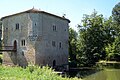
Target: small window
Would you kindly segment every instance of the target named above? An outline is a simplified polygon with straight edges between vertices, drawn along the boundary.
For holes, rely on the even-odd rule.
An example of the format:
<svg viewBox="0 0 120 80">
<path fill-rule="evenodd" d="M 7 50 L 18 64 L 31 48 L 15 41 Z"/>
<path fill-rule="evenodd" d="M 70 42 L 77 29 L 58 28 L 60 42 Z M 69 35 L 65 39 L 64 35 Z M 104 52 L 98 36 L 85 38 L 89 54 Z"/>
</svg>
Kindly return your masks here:
<svg viewBox="0 0 120 80">
<path fill-rule="evenodd" d="M 53 31 L 56 31 L 56 25 L 53 25 Z"/>
<path fill-rule="evenodd" d="M 24 51 L 22 51 L 22 56 L 24 56 Z"/>
<path fill-rule="evenodd" d="M 56 45 L 55 41 L 52 41 L 52 46 L 55 47 Z"/>
<path fill-rule="evenodd" d="M 61 41 L 59 44 L 59 48 L 63 47 L 62 46 Z"/>
<path fill-rule="evenodd" d="M 25 46 L 25 40 L 21 40 L 21 45 L 24 46 Z"/>
<path fill-rule="evenodd" d="M 37 24 L 38 23 L 35 23 L 35 27 Z"/>
<path fill-rule="evenodd" d="M 5 29 L 8 30 L 8 28 Z"/>
<path fill-rule="evenodd" d="M 6 29 L 7 32 L 8 30 L 8 28 L 4 28 Z"/>
<path fill-rule="evenodd" d="M 19 30 L 19 23 L 16 23 L 16 30 Z"/>
</svg>

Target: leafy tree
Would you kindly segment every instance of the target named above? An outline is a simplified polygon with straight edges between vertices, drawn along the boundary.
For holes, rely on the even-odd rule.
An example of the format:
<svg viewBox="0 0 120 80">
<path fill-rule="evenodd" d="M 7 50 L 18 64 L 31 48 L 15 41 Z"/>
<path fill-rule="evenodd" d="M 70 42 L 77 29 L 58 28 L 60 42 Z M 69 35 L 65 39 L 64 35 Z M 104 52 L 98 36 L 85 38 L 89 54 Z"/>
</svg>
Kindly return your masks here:
<svg viewBox="0 0 120 80">
<path fill-rule="evenodd" d="M 114 42 L 110 45 L 109 43 L 108 47 L 106 47 L 107 56 L 107 60 L 112 61 L 120 61 L 120 57 L 119 59 L 120 55 L 120 40 L 118 36 L 115 40 L 115 42 Z"/>
<path fill-rule="evenodd" d="M 0 50 L 2 47 L 2 39 L 1 41 L 2 33 L 2 22 L 0 20 Z"/>
<path fill-rule="evenodd" d="M 120 24 L 120 2 L 117 4 L 116 4 L 112 11 L 112 17 L 113 15 L 114 21 L 115 21 Z"/>
<path fill-rule="evenodd" d="M 117 34 L 116 35 L 116 36 L 120 36 L 120 2 L 117 4 L 116 4 L 112 11 L 112 15 L 113 19 L 114 28 Z"/>
<path fill-rule="evenodd" d="M 78 24 L 79 34 L 77 38 L 77 34 L 74 30 L 70 29 L 69 31 L 70 35 L 69 43 L 70 47 L 69 45 L 70 58 L 69 59 L 72 64 L 74 63 L 76 66 L 77 62 L 79 62 L 79 66 L 93 66 L 97 61 L 105 59 L 110 60 L 120 61 L 119 56 L 120 58 L 120 3 L 119 3 L 115 5 L 112 12 L 112 16 L 109 17 L 109 19 L 104 18 L 102 14 L 98 15 L 96 11 L 94 9 L 94 12 L 90 15 L 85 14 L 83 17 L 82 24 L 83 22 L 82 26 Z"/>
<path fill-rule="evenodd" d="M 109 42 L 110 45 L 114 40 L 114 31 L 112 27 L 111 26 L 110 28 L 111 24 L 108 24 L 112 21 L 110 20 L 105 20 L 103 16 L 103 15 L 100 14 L 99 16 L 95 10 L 91 15 L 84 15 L 83 18 L 82 23 L 83 21 L 83 26 L 78 25 L 80 26 L 78 26 L 79 30 L 79 36 L 78 45 L 79 43 L 78 47 L 80 52 L 79 55 L 79 62 L 84 66 L 91 66 L 95 64 L 95 62 L 99 61 L 101 59 L 105 59 L 106 57 L 105 46 L 107 46 Z"/>
<path fill-rule="evenodd" d="M 120 2 L 117 4 L 116 4 L 112 11 L 113 22 L 112 23 L 114 30 L 115 35 L 114 36 L 114 42 L 113 43 L 108 45 L 106 48 L 107 56 L 107 60 L 109 60 L 120 61 L 119 56 L 120 58 Z"/>
<path fill-rule="evenodd" d="M 69 30 L 69 55 L 70 67 L 76 67 L 77 65 L 76 57 L 77 53 L 77 45 L 76 47 L 77 41 L 77 32 L 71 28 Z"/>
</svg>

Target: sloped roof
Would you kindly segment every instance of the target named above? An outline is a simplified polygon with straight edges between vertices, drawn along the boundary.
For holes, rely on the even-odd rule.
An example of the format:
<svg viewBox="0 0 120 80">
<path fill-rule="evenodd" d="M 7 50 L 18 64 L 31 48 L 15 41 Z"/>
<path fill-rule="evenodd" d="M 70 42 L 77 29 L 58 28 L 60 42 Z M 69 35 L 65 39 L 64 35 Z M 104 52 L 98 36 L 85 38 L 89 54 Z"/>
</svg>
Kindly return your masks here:
<svg viewBox="0 0 120 80">
<path fill-rule="evenodd" d="M 31 8 L 33 9 L 31 9 L 21 12 L 14 14 L 3 17 L 0 19 L 2 20 L 6 18 L 14 16 L 25 13 L 42 13 L 50 15 L 61 19 L 66 20 L 70 23 L 70 20 L 65 18 L 66 17 L 61 17 L 47 12 L 43 11 L 41 11 L 37 9 Z"/>
</svg>

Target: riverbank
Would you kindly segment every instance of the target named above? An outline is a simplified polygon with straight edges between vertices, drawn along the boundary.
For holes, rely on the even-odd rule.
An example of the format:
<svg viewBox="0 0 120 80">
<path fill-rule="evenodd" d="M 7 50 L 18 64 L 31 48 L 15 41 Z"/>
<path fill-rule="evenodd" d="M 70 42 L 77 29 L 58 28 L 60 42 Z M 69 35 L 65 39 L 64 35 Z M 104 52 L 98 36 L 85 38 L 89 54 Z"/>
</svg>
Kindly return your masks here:
<svg viewBox="0 0 120 80">
<path fill-rule="evenodd" d="M 70 75 L 73 75 L 70 77 L 75 77 L 75 76 L 82 79 L 83 80 L 120 80 L 120 75 L 119 77 L 120 71 L 120 69 L 111 68 L 97 69 L 92 68 L 91 70 L 90 68 L 88 69 L 89 68 L 85 69 L 86 68 L 82 69 L 81 68 L 79 69 L 74 69 L 72 73 L 72 70 Z"/>
<path fill-rule="evenodd" d="M 75 76 L 79 78 L 82 78 L 82 80 L 120 80 L 120 75 L 119 77 L 120 71 L 120 62 L 112 61 L 102 61 L 104 62 L 99 62 L 95 65 L 97 66 L 91 67 L 86 67 L 74 68 L 70 68 L 70 70 L 69 74 L 71 77 L 75 77 Z"/>
</svg>

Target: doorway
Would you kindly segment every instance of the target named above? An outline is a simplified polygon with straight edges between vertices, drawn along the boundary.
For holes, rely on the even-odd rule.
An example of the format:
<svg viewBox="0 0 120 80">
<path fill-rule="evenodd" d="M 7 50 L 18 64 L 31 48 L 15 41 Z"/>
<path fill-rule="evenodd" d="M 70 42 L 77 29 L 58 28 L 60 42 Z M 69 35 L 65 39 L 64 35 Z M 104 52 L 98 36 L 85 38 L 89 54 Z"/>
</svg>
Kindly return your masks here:
<svg viewBox="0 0 120 80">
<path fill-rule="evenodd" d="M 55 68 L 56 64 L 56 60 L 53 60 L 53 68 Z"/>
<path fill-rule="evenodd" d="M 17 50 L 17 41 L 15 39 L 14 44 L 14 48 L 12 49 Z"/>
</svg>

